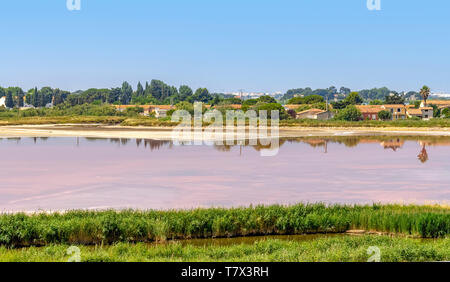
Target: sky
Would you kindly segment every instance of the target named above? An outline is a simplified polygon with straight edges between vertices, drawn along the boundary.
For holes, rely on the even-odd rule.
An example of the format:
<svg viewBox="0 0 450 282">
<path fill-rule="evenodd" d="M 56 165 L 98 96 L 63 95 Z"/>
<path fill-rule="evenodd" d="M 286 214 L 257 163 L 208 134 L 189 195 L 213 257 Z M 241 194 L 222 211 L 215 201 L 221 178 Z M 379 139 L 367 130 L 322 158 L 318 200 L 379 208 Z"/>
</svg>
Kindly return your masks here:
<svg viewBox="0 0 450 282">
<path fill-rule="evenodd" d="M 397 91 L 417 90 L 426 83 L 434 92 L 450 92 L 450 16 L 450 0 L 381 0 L 381 10 L 368 10 L 366 0 L 124 0 L 81 0 L 81 10 L 69 11 L 64 0 L 2 0 L 0 8 L 0 86 L 20 86 L 25 89 L 47 86 L 69 90 L 117 87 L 125 80 L 135 86 L 138 82 L 159 79 L 176 86 L 187 84 L 194 88 L 207 87 L 211 92 L 250 91 L 273 92 L 302 87 L 325 88 L 333 85 L 337 87 L 345 86 L 355 90 L 386 86 Z"/>
</svg>

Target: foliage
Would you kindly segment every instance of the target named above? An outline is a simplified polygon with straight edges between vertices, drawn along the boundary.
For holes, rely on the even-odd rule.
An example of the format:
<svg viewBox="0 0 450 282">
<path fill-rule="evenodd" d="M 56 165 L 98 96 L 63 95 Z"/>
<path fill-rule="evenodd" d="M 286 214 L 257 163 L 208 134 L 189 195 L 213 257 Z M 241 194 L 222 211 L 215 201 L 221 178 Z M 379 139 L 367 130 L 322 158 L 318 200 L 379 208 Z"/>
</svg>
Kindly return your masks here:
<svg viewBox="0 0 450 282">
<path fill-rule="evenodd" d="M 431 91 L 429 87 L 427 86 L 423 86 L 420 91 L 420 94 L 423 100 L 425 105 L 426 105 L 426 102 L 429 96 Z"/>
<path fill-rule="evenodd" d="M 295 97 L 291 99 L 286 103 L 288 104 L 309 104 L 324 103 L 325 101 L 323 97 L 318 95 L 309 95 L 311 96 L 301 97 Z"/>
<path fill-rule="evenodd" d="M 0 244 L 6 246 L 21 246 L 59 244 L 111 244 L 121 242 L 149 242 L 157 240 L 243 236 L 273 234 L 296 234 L 341 233 L 351 229 L 363 229 L 417 236 L 425 238 L 444 238 L 450 234 L 450 214 L 448 208 L 433 206 L 406 206 L 394 205 L 352 206 L 313 204 L 300 204 L 291 206 L 259 206 L 247 208 L 219 209 L 221 208 L 199 209 L 184 211 L 135 211 L 129 210 L 119 211 L 71 211 L 63 213 L 25 215 L 21 213 L 0 215 Z"/>
<path fill-rule="evenodd" d="M 450 239 L 430 240 L 420 240 L 409 238 L 373 235 L 353 236 L 344 235 L 336 236 L 321 235 L 323 236 L 310 236 L 278 238 L 264 237 L 239 241 L 234 239 L 221 239 L 202 242 L 179 242 L 163 244 L 127 243 L 118 243 L 110 246 L 106 245 L 89 246 L 77 245 L 81 253 L 81 262 L 193 262 L 197 261 L 206 262 L 301 262 L 367 262 L 370 256 L 366 251 L 373 245 L 381 249 L 381 262 L 415 262 L 450 261 Z M 68 245 L 57 245 L 53 244 L 43 247 L 34 247 L 15 249 L 0 247 L 0 262 L 66 262 L 71 256 L 67 254 Z"/>
<path fill-rule="evenodd" d="M 354 106 L 353 105 L 349 105 L 344 109 L 339 112 L 338 113 L 335 118 L 336 120 L 353 121 L 357 121 L 361 119 L 362 115 L 360 111 Z"/>
<path fill-rule="evenodd" d="M 377 99 L 370 101 L 369 105 L 382 105 L 385 103 L 381 100 Z"/>
<path fill-rule="evenodd" d="M 391 112 L 386 110 L 383 110 L 378 113 L 378 118 L 381 120 L 391 120 L 392 118 L 392 114 Z"/>
<path fill-rule="evenodd" d="M 387 95 L 385 98 L 385 104 L 396 104 L 394 105 L 400 104 L 404 105 L 405 103 L 405 97 L 397 93 L 392 93 L 394 94 Z"/>
</svg>

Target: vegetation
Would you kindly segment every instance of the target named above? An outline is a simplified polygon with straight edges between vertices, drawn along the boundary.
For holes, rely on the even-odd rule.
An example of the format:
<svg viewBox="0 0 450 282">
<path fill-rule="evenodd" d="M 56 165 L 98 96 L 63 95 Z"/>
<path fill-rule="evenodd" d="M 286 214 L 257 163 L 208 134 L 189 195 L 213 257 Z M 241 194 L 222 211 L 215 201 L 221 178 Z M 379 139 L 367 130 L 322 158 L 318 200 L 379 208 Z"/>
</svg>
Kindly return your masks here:
<svg viewBox="0 0 450 282">
<path fill-rule="evenodd" d="M 430 88 L 427 86 L 423 86 L 421 90 L 420 91 L 420 95 L 421 95 L 424 102 L 424 105 L 426 105 L 426 102 L 430 94 Z"/>
<path fill-rule="evenodd" d="M 112 244 L 120 242 L 146 242 L 196 238 L 228 237 L 275 234 L 295 234 L 340 233 L 352 229 L 376 230 L 382 232 L 397 233 L 425 238 L 444 238 L 450 234 L 450 213 L 448 208 L 431 206 L 403 206 L 395 205 L 351 206 L 314 204 L 308 205 L 301 204 L 292 206 L 261 206 L 246 208 L 223 209 L 219 208 L 189 210 L 189 211 L 93 211 L 72 211 L 62 214 L 4 214 L 0 216 L 0 245 L 12 247 L 55 244 Z"/>
<path fill-rule="evenodd" d="M 355 106 L 351 105 L 349 106 L 348 106 L 337 114 L 335 118 L 336 120 L 351 121 L 358 121 L 361 119 L 362 115 L 361 113 Z"/>
<path fill-rule="evenodd" d="M 92 246 L 78 246 L 81 262 L 193 262 L 197 261 L 204 262 L 367 262 L 373 254 L 367 253 L 370 247 L 375 246 L 380 249 L 380 262 L 415 262 L 446 261 L 450 260 L 450 239 L 432 240 L 421 240 L 406 238 L 398 238 L 385 236 L 367 235 L 365 236 L 343 236 L 327 237 L 310 240 L 300 241 L 275 240 L 271 239 L 257 241 L 251 244 L 215 245 L 198 245 L 177 243 L 151 245 L 140 243 L 136 244 L 124 243 L 118 243 L 111 246 L 100 245 Z M 45 247 L 32 247 L 24 249 L 11 249 L 0 246 L 0 261 L 9 262 L 66 262 L 72 257 L 67 252 L 70 245 L 50 245 Z"/>
<path fill-rule="evenodd" d="M 385 121 L 387 120 L 391 120 L 392 118 L 392 114 L 391 112 L 386 110 L 383 110 L 378 113 L 378 118 L 381 120 Z"/>
</svg>

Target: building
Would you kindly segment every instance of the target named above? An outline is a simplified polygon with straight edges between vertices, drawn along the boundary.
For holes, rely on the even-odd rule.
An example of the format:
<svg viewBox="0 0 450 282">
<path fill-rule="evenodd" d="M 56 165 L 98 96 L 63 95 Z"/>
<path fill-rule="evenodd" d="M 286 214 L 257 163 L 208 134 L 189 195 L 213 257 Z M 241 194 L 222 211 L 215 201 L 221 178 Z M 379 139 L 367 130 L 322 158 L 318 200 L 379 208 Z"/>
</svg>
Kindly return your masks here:
<svg viewBox="0 0 450 282">
<path fill-rule="evenodd" d="M 406 106 L 405 106 L 401 104 L 392 104 L 390 105 L 382 105 L 382 108 L 390 112 L 392 116 L 392 120 L 396 120 L 405 119 L 407 118 L 407 111 Z"/>
<path fill-rule="evenodd" d="M 357 108 L 361 113 L 364 120 L 379 120 L 378 116 L 379 112 L 383 111 L 387 111 L 391 113 L 392 117 L 392 120 L 406 119 L 407 117 L 407 107 L 401 104 L 395 105 L 397 104 L 389 104 L 387 105 L 356 105 Z"/>
<path fill-rule="evenodd" d="M 324 120 L 328 120 L 334 117 L 334 113 L 328 111 L 317 109 L 310 109 L 300 112 L 299 111 L 296 115 L 296 119 L 307 119 Z"/>
<path fill-rule="evenodd" d="M 378 120 L 378 113 L 385 109 L 381 106 L 383 105 L 356 105 L 356 108 L 361 112 L 363 121 L 364 120 Z"/>
<path fill-rule="evenodd" d="M 149 115 L 155 114 L 155 116 L 159 115 L 160 117 L 165 116 L 167 116 L 167 111 L 174 109 L 175 109 L 175 106 L 169 105 L 115 105 L 115 107 L 118 111 L 122 112 L 129 108 L 133 108 L 138 107 L 143 109 L 144 110 L 142 114 L 142 115 L 147 116 L 151 116 Z"/>
<path fill-rule="evenodd" d="M 0 108 L 1 106 L 6 107 L 6 97 L 4 96 L 0 98 Z"/>
<path fill-rule="evenodd" d="M 435 105 L 436 106 L 440 109 L 450 108 L 450 100 L 427 100 L 427 106 Z M 422 100 L 421 107 L 423 107 L 425 106 L 423 101 Z"/>
<path fill-rule="evenodd" d="M 416 117 L 424 120 L 428 120 L 433 118 L 433 108 L 431 107 L 421 107 L 419 108 L 408 108 L 407 110 L 407 114 L 409 118 Z"/>
</svg>

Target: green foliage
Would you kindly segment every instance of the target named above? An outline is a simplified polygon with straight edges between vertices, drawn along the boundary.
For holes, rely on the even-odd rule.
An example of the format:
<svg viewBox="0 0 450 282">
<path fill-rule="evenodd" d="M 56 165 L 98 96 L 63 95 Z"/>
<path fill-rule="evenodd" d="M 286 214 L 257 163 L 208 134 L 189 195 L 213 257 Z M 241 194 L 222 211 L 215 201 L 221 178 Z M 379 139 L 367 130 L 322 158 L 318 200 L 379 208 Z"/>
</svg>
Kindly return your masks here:
<svg viewBox="0 0 450 282">
<path fill-rule="evenodd" d="M 5 106 L 8 108 L 12 108 L 14 107 L 14 103 L 12 95 L 12 92 L 9 90 L 8 90 L 6 95 Z"/>
<path fill-rule="evenodd" d="M 258 100 L 256 99 L 247 99 L 249 100 L 245 100 L 242 104 L 244 106 L 252 106 L 257 104 L 258 102 Z"/>
<path fill-rule="evenodd" d="M 324 235 L 307 236 L 279 237 L 263 237 L 242 239 L 238 238 L 205 240 L 200 243 L 197 241 L 177 242 L 163 244 L 127 243 L 119 243 L 112 245 L 85 246 L 81 245 L 76 246 L 80 249 L 82 262 L 191 262 L 195 261 L 208 262 L 311 262 L 367 262 L 370 256 L 366 251 L 372 246 L 377 246 L 381 252 L 381 262 L 417 262 L 450 261 L 450 239 L 426 240 L 388 236 L 369 235 L 355 236 L 344 235 L 332 236 Z M 44 247 L 34 247 L 15 249 L 0 247 L 0 261 L 5 262 L 66 262 L 70 256 L 66 253 L 70 245 L 58 245 L 52 244 Z"/>
<path fill-rule="evenodd" d="M 335 118 L 336 120 L 351 121 L 358 121 L 361 119 L 362 115 L 360 111 L 354 106 L 353 105 L 349 105 L 338 113 Z"/>
<path fill-rule="evenodd" d="M 382 105 L 385 103 L 382 101 L 377 99 L 375 100 L 370 101 L 369 105 Z"/>
<path fill-rule="evenodd" d="M 448 118 L 450 118 L 450 108 L 446 108 L 444 109 L 443 109 L 441 113 L 441 117 Z"/>
<path fill-rule="evenodd" d="M 0 214 L 0 245 L 14 247 L 36 245 L 59 244 L 93 244 L 127 242 L 149 242 L 157 240 L 165 240 L 195 238 L 228 237 L 273 234 L 296 234 L 341 233 L 351 229 L 375 230 L 380 232 L 399 233 L 427 238 L 444 238 L 450 234 L 450 214 L 446 207 L 389 205 L 351 206 L 314 204 L 310 205 L 299 204 L 291 206 L 259 206 L 247 208 L 219 209 L 221 208 L 168 211 L 72 211 L 63 213 L 27 215 L 23 214 Z"/>
<path fill-rule="evenodd" d="M 276 99 L 270 96 L 269 96 L 265 95 L 267 96 L 262 96 L 256 100 L 258 100 L 258 102 L 263 103 L 268 103 L 272 104 L 273 103 L 277 103 Z"/>
<path fill-rule="evenodd" d="M 325 101 L 323 97 L 318 95 L 309 95 L 311 96 L 301 97 L 295 97 L 291 99 L 286 103 L 288 104 L 311 104 L 324 103 Z"/>
<path fill-rule="evenodd" d="M 284 120 L 289 118 L 289 116 L 284 108 L 281 104 L 277 103 L 264 103 L 262 104 L 257 104 L 256 107 L 257 112 L 259 113 L 259 111 L 267 111 L 267 118 L 272 118 L 272 114 L 271 111 L 278 111 L 279 113 L 279 118 L 280 120 Z"/>
<path fill-rule="evenodd" d="M 397 93 L 392 93 L 394 94 L 387 95 L 385 98 L 385 104 L 400 104 L 404 105 L 405 103 L 405 97 Z"/>
<path fill-rule="evenodd" d="M 383 110 L 378 113 L 378 118 L 381 120 L 391 120 L 392 118 L 392 114 L 391 112 L 386 110 Z"/>
</svg>

